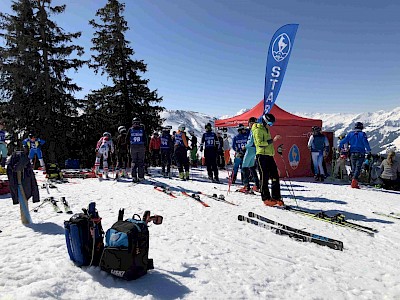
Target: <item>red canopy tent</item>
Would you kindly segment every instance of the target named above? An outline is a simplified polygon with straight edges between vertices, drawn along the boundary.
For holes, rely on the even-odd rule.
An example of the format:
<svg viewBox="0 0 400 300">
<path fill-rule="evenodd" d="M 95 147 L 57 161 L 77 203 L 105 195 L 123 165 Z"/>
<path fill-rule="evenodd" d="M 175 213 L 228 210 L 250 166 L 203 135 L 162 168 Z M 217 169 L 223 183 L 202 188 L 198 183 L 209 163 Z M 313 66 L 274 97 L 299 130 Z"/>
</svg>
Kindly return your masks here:
<svg viewBox="0 0 400 300">
<path fill-rule="evenodd" d="M 311 130 L 312 126 L 318 126 L 322 127 L 322 120 L 305 118 L 292 114 L 282 109 L 275 104 L 272 108 L 270 112 L 275 116 L 276 120 L 275 124 L 271 128 L 272 137 L 278 134 L 282 136 L 282 139 L 274 143 L 275 151 L 278 145 L 283 144 L 284 146 L 283 157 L 284 163 L 276 152 L 275 158 L 278 168 L 282 177 L 286 176 L 285 163 L 290 177 L 297 177 L 312 176 L 310 151 L 307 147 L 308 140 L 311 134 Z M 264 113 L 263 100 L 250 110 L 240 115 L 226 119 L 216 120 L 215 127 L 234 127 L 241 123 L 247 125 L 249 117 L 259 117 Z M 331 145 L 333 136 L 328 135 Z"/>
</svg>

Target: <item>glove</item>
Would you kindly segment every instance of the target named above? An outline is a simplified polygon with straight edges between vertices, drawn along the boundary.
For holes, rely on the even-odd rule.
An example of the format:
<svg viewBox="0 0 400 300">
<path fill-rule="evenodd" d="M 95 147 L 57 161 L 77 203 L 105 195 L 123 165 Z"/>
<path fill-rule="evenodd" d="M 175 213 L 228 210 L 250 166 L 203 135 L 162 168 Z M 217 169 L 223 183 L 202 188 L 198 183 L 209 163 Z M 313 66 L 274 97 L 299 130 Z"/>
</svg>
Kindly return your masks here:
<svg viewBox="0 0 400 300">
<path fill-rule="evenodd" d="M 366 157 L 368 160 L 371 159 L 372 155 L 371 152 L 368 152 L 366 156 Z"/>
<path fill-rule="evenodd" d="M 97 153 L 99 149 L 97 147 L 95 150 L 96 154 Z"/>
<path fill-rule="evenodd" d="M 200 152 L 203 152 L 203 146 L 200 146 Z"/>
</svg>

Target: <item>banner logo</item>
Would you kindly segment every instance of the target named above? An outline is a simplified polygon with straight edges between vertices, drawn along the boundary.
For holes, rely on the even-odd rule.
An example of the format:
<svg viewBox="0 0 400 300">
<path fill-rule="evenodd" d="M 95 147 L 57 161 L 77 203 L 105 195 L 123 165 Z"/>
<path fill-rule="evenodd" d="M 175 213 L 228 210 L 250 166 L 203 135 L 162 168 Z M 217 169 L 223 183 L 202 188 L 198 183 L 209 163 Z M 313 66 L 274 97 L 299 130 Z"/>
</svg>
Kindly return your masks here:
<svg viewBox="0 0 400 300">
<path fill-rule="evenodd" d="M 264 96 L 264 114 L 270 112 L 276 100 L 282 84 L 291 53 L 295 37 L 297 32 L 298 24 L 287 24 L 277 30 L 271 39 L 268 51 L 265 77 Z"/>
<path fill-rule="evenodd" d="M 289 151 L 288 156 L 289 163 L 291 168 L 294 170 L 299 166 L 300 160 L 300 151 L 297 145 L 295 144 L 293 144 Z"/>
<path fill-rule="evenodd" d="M 289 55 L 291 48 L 291 42 L 289 37 L 286 33 L 282 33 L 277 37 L 273 43 L 272 50 L 272 54 L 274 59 L 278 62 L 282 61 Z"/>
</svg>

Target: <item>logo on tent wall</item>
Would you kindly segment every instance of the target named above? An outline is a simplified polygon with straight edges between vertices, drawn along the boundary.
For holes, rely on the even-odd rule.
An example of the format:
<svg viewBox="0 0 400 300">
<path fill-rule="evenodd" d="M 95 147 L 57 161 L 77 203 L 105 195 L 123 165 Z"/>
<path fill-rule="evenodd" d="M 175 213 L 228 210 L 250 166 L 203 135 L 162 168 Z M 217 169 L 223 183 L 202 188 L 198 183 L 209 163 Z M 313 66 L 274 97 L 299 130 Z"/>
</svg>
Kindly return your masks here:
<svg viewBox="0 0 400 300">
<path fill-rule="evenodd" d="M 300 162 L 300 151 L 297 145 L 295 144 L 293 144 L 289 151 L 288 156 L 289 163 L 291 168 L 294 170 L 297 168 Z"/>
<path fill-rule="evenodd" d="M 289 55 L 291 48 L 291 42 L 289 37 L 286 33 L 282 33 L 274 40 L 272 48 L 272 54 L 274 58 L 277 62 L 281 62 L 282 61 Z"/>
</svg>

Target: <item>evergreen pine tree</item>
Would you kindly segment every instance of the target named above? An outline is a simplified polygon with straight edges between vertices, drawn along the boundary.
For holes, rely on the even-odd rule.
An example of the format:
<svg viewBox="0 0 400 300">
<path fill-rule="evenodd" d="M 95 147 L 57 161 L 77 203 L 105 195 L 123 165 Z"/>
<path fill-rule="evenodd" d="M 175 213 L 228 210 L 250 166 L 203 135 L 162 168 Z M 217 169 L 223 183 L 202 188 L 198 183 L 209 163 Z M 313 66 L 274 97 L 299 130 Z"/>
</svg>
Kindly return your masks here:
<svg viewBox="0 0 400 300">
<path fill-rule="evenodd" d="M 142 78 L 140 74 L 147 72 L 147 65 L 141 60 L 134 60 L 131 58 L 134 54 L 133 49 L 129 46 L 130 42 L 125 39 L 125 32 L 129 29 L 123 15 L 125 5 L 116 0 L 108 0 L 105 6 L 97 11 L 96 16 L 98 20 L 92 20 L 88 23 L 95 29 L 94 37 L 91 39 L 94 46 L 90 49 L 96 54 L 92 55 L 90 66 L 95 72 L 108 77 L 111 83 L 88 95 L 87 109 L 87 113 L 92 116 L 94 130 L 101 134 L 102 131 L 110 131 L 115 132 L 119 125 L 130 126 L 133 117 L 137 116 L 141 118 L 148 133 L 160 127 L 162 123 L 159 114 L 164 108 L 156 104 L 162 102 L 162 97 L 158 97 L 157 91 L 151 91 L 147 85 L 149 80 Z"/>
<path fill-rule="evenodd" d="M 77 113 L 78 101 L 74 98 L 73 93 L 82 89 L 67 76 L 67 72 L 71 70 L 77 70 L 86 62 L 78 57 L 84 54 L 82 46 L 72 44 L 73 40 L 79 38 L 81 33 L 67 33 L 48 17 L 65 12 L 66 5 L 51 6 L 51 0 L 15 0 L 11 8 L 16 15 L 0 14 L 0 24 L 1 36 L 5 42 L 5 46 L 0 48 L 0 89 L 7 102 L 6 109 L 8 126 L 17 131 L 34 131 L 36 135 L 46 140 L 46 156 L 48 161 L 63 161 L 68 155 L 68 137 L 72 135 L 75 120 Z"/>
</svg>

